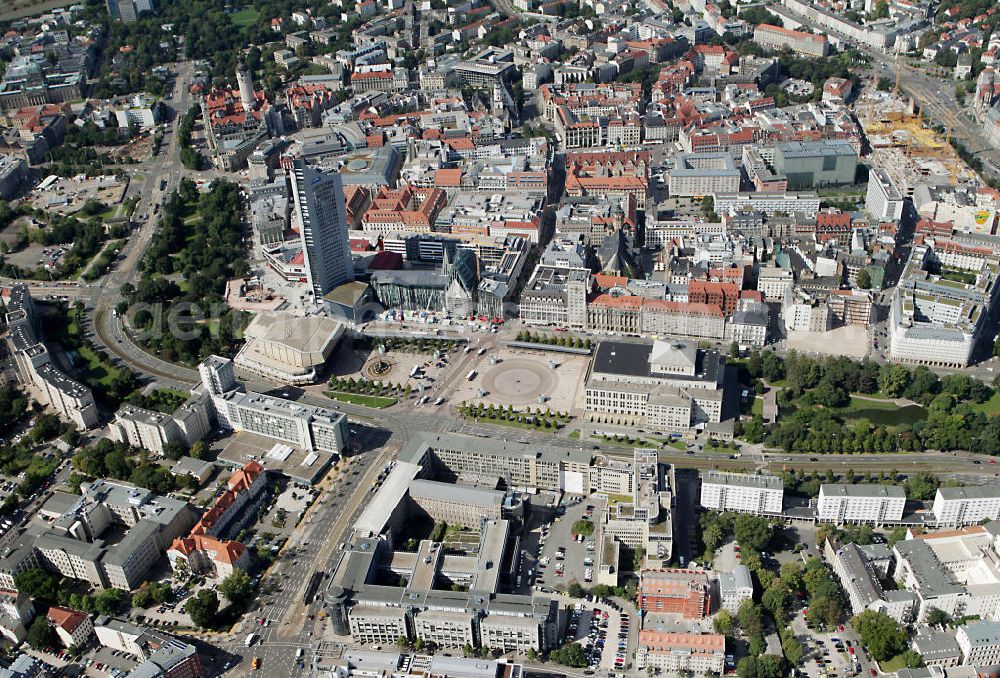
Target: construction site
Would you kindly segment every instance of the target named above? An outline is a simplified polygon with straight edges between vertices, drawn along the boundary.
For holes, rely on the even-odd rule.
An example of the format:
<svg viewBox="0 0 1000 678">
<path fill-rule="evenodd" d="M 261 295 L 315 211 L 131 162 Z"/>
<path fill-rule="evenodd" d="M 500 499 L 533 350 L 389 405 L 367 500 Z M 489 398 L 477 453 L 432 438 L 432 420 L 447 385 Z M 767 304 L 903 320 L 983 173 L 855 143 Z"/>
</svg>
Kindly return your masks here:
<svg viewBox="0 0 1000 678">
<path fill-rule="evenodd" d="M 916 186 L 921 183 L 940 185 L 953 185 L 976 179 L 975 174 L 958 156 L 950 144 L 950 139 L 937 133 L 917 110 L 913 98 L 899 96 L 897 92 L 866 91 L 856 102 L 855 112 L 870 147 L 872 164 L 885 170 L 895 184 L 906 196 L 911 197 Z"/>
</svg>

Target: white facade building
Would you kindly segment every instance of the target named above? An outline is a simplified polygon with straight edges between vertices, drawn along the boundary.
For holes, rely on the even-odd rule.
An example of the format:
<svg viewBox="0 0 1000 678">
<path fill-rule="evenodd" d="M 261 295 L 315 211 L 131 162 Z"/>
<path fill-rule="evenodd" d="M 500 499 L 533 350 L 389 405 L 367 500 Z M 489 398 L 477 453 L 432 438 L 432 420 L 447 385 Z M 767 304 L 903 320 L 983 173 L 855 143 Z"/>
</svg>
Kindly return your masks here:
<svg viewBox="0 0 1000 678">
<path fill-rule="evenodd" d="M 776 515 L 781 513 L 783 502 L 783 481 L 776 476 L 731 473 L 713 470 L 709 470 L 702 475 L 701 496 L 700 504 L 706 508 L 719 511 L 730 511 L 760 515 Z"/>
<path fill-rule="evenodd" d="M 839 524 L 850 523 L 874 523 L 878 525 L 901 521 L 906 499 L 903 488 L 893 486 L 861 484 L 857 485 L 843 484 L 823 484 L 820 489 L 817 507 L 817 520 Z"/>
<path fill-rule="evenodd" d="M 1000 520 L 1000 486 L 970 486 L 954 488 L 938 488 L 932 508 L 935 522 L 939 527 L 958 527 L 975 524 L 985 520 Z"/>
<path fill-rule="evenodd" d="M 869 168 L 869 180 L 865 204 L 865 209 L 873 220 L 880 222 L 899 222 L 902 216 L 904 198 L 885 171 L 878 168 Z"/>
</svg>

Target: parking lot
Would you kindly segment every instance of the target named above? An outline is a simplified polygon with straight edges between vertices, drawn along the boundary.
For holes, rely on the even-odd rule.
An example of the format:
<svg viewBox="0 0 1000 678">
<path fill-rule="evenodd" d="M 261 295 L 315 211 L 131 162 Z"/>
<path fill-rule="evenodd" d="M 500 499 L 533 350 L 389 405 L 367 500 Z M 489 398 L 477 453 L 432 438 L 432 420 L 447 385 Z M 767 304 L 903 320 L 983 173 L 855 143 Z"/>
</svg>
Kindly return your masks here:
<svg viewBox="0 0 1000 678">
<path fill-rule="evenodd" d="M 560 505 L 550 507 L 545 504 L 539 509 L 534 509 L 532 527 L 526 540 L 526 552 L 522 566 L 522 589 L 533 583 L 536 587 L 562 591 L 567 591 L 570 584 L 575 582 L 587 588 L 594 584 L 593 575 L 597 568 L 598 550 L 596 546 L 600 538 L 600 517 L 605 510 L 606 500 L 602 495 L 592 495 L 585 498 L 578 496 L 567 496 Z M 587 518 L 595 528 L 592 537 L 573 537 L 572 530 L 574 522 Z M 530 574 L 533 569 L 535 574 L 532 582 Z"/>
<path fill-rule="evenodd" d="M 815 678 L 825 677 L 836 678 L 861 674 L 868 675 L 872 667 L 864 651 L 860 646 L 859 639 L 850 627 L 841 625 L 833 632 L 818 632 L 807 627 L 804 613 L 797 611 L 791 623 L 791 628 L 806 650 L 801 668 L 806 675 Z"/>
<path fill-rule="evenodd" d="M 581 602 L 571 607 L 567 631 L 567 640 L 573 640 L 583 646 L 591 669 L 614 670 L 624 671 L 631 663 L 631 652 L 629 646 L 629 640 L 631 619 L 628 614 L 608 605 L 601 603 L 590 604 Z"/>
</svg>

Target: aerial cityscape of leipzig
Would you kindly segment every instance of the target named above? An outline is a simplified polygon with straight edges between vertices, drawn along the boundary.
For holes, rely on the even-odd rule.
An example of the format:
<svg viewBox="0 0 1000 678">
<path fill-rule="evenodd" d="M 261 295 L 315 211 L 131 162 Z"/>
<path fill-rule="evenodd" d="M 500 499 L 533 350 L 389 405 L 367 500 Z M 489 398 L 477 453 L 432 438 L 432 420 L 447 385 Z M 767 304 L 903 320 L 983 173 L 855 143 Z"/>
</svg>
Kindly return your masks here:
<svg viewBox="0 0 1000 678">
<path fill-rule="evenodd" d="M 1000 0 L 0 0 L 0 678 L 1000 678 Z"/>
</svg>

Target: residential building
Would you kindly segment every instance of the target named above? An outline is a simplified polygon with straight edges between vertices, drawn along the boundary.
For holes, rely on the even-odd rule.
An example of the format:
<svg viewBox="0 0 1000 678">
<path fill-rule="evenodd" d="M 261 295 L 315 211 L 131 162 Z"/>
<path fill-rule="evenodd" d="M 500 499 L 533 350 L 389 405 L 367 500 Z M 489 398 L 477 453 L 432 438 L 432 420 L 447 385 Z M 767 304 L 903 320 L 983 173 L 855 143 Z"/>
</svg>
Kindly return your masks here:
<svg viewBox="0 0 1000 678">
<path fill-rule="evenodd" d="M 749 569 L 743 565 L 738 565 L 731 573 L 719 573 L 719 597 L 720 607 L 735 615 L 744 601 L 752 599 L 754 590 L 752 578 Z"/>
<path fill-rule="evenodd" d="M 350 250 L 344 192 L 339 173 L 322 171 L 308 166 L 300 159 L 294 159 L 288 171 L 291 181 L 294 207 L 293 221 L 301 236 L 305 258 L 307 282 L 317 303 L 333 288 L 354 280 L 354 270 Z"/>
<path fill-rule="evenodd" d="M 864 484 L 821 484 L 817 507 L 817 520 L 839 524 L 852 523 L 873 523 L 877 526 L 901 521 L 906 499 L 903 488 L 896 486 Z"/>
<path fill-rule="evenodd" d="M 189 446 L 207 436 L 211 430 L 210 417 L 211 401 L 206 394 L 194 393 L 171 414 L 164 413 L 135 406 L 127 403 L 122 405 L 116 413 L 115 418 L 109 425 L 109 439 L 127 443 L 132 447 L 141 448 L 162 456 L 166 445 L 177 443 Z"/>
<path fill-rule="evenodd" d="M 884 591 L 881 582 L 883 575 L 867 552 L 856 544 L 849 543 L 836 547 L 829 541 L 824 546 L 824 551 L 848 598 L 852 614 L 856 615 L 868 610 L 872 610 L 883 613 L 902 624 L 910 624 L 917 612 L 917 596 L 910 591 Z"/>
<path fill-rule="evenodd" d="M 7 155 L 0 155 L 0 199 L 10 200 L 18 196 L 25 185 L 29 176 L 28 165 L 24 158 Z"/>
<path fill-rule="evenodd" d="M 638 643 L 635 656 L 636 668 L 657 671 L 669 675 L 693 675 L 722 674 L 725 667 L 726 644 L 724 635 L 665 632 L 646 629 L 639 631 Z"/>
<path fill-rule="evenodd" d="M 940 527 L 960 527 L 977 524 L 985 520 L 1000 520 L 1000 488 L 988 485 L 951 488 L 938 488 L 931 510 L 934 523 Z"/>
<path fill-rule="evenodd" d="M 962 651 L 956 640 L 956 631 L 951 629 L 943 631 L 930 627 L 921 627 L 912 639 L 911 648 L 920 654 L 927 666 L 951 667 L 958 666 L 962 663 L 963 657 Z"/>
<path fill-rule="evenodd" d="M 772 216 L 777 212 L 788 214 L 799 212 L 808 217 L 815 217 L 819 211 L 820 201 L 819 196 L 814 193 L 789 193 L 762 192 L 758 193 L 733 193 L 716 195 L 714 205 L 716 213 L 723 216 L 751 210 Z"/>
<path fill-rule="evenodd" d="M 99 422 L 99 414 L 93 394 L 89 388 L 67 376 L 57 368 L 46 346 L 40 339 L 36 329 L 38 324 L 28 286 L 18 282 L 5 291 L 4 300 L 7 310 L 6 319 L 8 327 L 7 339 L 8 349 L 13 357 L 18 379 L 40 403 L 50 406 L 60 415 L 81 429 L 94 428 Z"/>
<path fill-rule="evenodd" d="M 781 513 L 783 505 L 783 482 L 779 476 L 743 474 L 712 470 L 701 473 L 701 495 L 700 504 L 705 508 L 718 511 L 729 511 L 762 515 L 777 515 Z"/>
<path fill-rule="evenodd" d="M 646 569 L 641 571 L 638 592 L 638 606 L 645 614 L 662 613 L 676 613 L 687 619 L 700 619 L 709 615 L 711 608 L 711 598 L 708 578 L 705 572 L 699 570 L 683 569 Z"/>
<path fill-rule="evenodd" d="M 960 626 L 956 633 L 956 640 L 962 653 L 963 664 L 977 666 L 992 666 L 1000 664 L 1000 622 L 994 621 L 977 621 Z"/>
<path fill-rule="evenodd" d="M 93 625 L 88 614 L 79 611 L 57 606 L 51 606 L 48 611 L 47 618 L 54 629 L 63 647 L 85 647 L 94 632 Z"/>
</svg>

